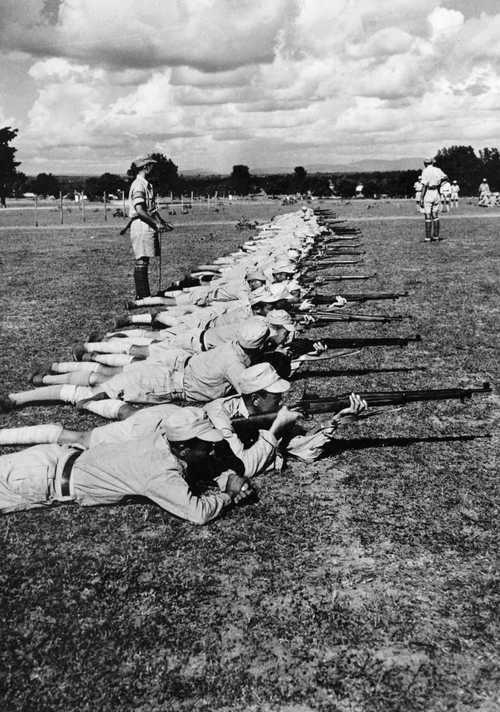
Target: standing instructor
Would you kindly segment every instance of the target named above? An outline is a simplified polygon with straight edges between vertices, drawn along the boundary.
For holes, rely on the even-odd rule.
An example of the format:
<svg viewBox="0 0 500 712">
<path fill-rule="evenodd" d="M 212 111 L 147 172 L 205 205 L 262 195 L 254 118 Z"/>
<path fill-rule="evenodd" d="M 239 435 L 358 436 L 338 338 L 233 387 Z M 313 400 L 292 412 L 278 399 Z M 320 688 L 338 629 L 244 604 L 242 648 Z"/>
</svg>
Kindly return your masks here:
<svg viewBox="0 0 500 712">
<path fill-rule="evenodd" d="M 157 210 L 153 186 L 148 180 L 148 176 L 154 166 L 157 162 L 153 156 L 148 155 L 135 159 L 133 163 L 137 170 L 137 174 L 130 187 L 129 196 L 130 237 L 135 259 L 134 270 L 134 277 L 136 296 L 139 299 L 150 296 L 149 278 L 148 274 L 150 257 L 161 257 L 161 248 L 158 233 L 161 228 L 167 228 L 167 223 L 162 219 Z"/>
</svg>

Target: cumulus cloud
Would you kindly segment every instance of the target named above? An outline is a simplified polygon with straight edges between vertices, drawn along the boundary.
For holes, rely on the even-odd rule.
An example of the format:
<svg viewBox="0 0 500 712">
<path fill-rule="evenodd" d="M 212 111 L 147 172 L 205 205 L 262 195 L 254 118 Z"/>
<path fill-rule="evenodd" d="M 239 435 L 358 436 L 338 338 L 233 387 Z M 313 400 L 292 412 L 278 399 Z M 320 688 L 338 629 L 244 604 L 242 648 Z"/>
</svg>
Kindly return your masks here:
<svg viewBox="0 0 500 712">
<path fill-rule="evenodd" d="M 32 59 L 28 77 L 32 93 L 30 108 L 9 121 L 21 129 L 17 144 L 24 160 L 59 159 L 62 166 L 71 160 L 95 166 L 99 154 L 103 169 L 127 168 L 130 156 L 150 149 L 166 151 L 182 166 L 230 170 L 231 161 L 265 165 L 288 157 L 293 163 L 355 159 L 362 155 L 391 155 L 401 149 L 405 155 L 430 152 L 447 142 L 481 141 L 479 136 L 500 141 L 497 116 L 500 99 L 498 80 L 500 17 L 490 0 L 479 0 L 473 5 L 459 0 L 328 0 L 151 0 L 142 4 L 127 0 L 3 0 L 0 48 L 12 60 L 20 52 Z M 0 86 L 0 105 L 8 106 L 8 76 Z"/>
</svg>

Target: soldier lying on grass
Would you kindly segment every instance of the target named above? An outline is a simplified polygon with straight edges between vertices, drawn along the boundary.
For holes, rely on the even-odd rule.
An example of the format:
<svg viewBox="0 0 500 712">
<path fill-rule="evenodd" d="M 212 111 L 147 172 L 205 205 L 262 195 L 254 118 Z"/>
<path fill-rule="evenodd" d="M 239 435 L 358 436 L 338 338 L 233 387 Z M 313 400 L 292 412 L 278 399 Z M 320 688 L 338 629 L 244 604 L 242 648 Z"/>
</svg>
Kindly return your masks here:
<svg viewBox="0 0 500 712">
<path fill-rule="evenodd" d="M 252 444 L 243 443 L 236 433 L 230 419 L 251 417 L 279 411 L 283 395 L 290 389 L 290 382 L 281 378 L 269 363 L 261 363 L 250 367 L 244 371 L 239 381 L 238 394 L 212 401 L 201 408 L 189 407 L 192 412 L 197 411 L 200 418 L 207 416 L 214 427 L 222 432 L 233 453 L 243 464 L 245 476 L 250 476 L 262 467 L 262 438 L 272 444 L 275 449 L 270 453 L 266 468 L 281 464 L 276 462 L 278 443 L 274 441 L 268 431 L 258 430 Z M 54 443 L 92 449 L 100 445 L 126 442 L 148 436 L 162 428 L 167 419 L 184 408 L 174 404 L 165 404 L 139 409 L 124 403 L 123 414 L 129 415 L 125 420 L 100 426 L 87 431 L 68 430 L 58 423 L 0 429 L 0 445 L 24 445 L 38 443 Z M 287 419 L 285 456 L 289 455 L 308 462 L 318 458 L 324 446 L 331 441 L 339 422 L 357 417 L 366 409 L 366 403 L 352 393 L 349 406 L 338 413 L 326 424 L 307 434 L 297 422 L 301 415 L 298 411 L 281 410 L 281 419 Z"/>
</svg>

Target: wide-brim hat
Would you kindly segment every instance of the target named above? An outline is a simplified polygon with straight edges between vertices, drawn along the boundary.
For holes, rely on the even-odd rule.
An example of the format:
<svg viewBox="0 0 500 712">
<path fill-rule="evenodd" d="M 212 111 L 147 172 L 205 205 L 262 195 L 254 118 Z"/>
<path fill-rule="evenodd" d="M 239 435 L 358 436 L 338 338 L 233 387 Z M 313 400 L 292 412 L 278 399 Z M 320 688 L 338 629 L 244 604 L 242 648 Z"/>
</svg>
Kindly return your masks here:
<svg viewBox="0 0 500 712">
<path fill-rule="evenodd" d="M 288 312 L 282 309 L 274 309 L 267 314 L 265 318 L 269 325 L 276 326 L 283 326 L 287 331 L 291 332 L 295 332 L 295 325 L 291 316 Z"/>
<path fill-rule="evenodd" d="M 246 320 L 238 330 L 236 338 L 237 341 L 240 346 L 245 349 L 257 349 L 264 345 L 269 336 L 269 329 L 267 321 L 264 317 L 254 317 Z"/>
<path fill-rule="evenodd" d="M 266 362 L 253 365 L 246 369 L 242 374 L 238 382 L 240 394 L 249 394 L 264 390 L 273 393 L 283 393 L 289 390 L 291 384 L 286 380 L 281 378 L 271 364 Z"/>
<path fill-rule="evenodd" d="M 174 442 L 188 441 L 194 438 L 210 442 L 219 442 L 224 439 L 222 433 L 214 428 L 206 415 L 202 415 L 198 409 L 186 407 L 171 415 L 166 418 L 163 423 L 163 430 L 168 440 Z"/>
<path fill-rule="evenodd" d="M 158 161 L 150 154 L 136 158 L 133 162 L 134 164 L 138 169 L 142 168 L 147 165 L 152 164 L 156 164 Z"/>
</svg>

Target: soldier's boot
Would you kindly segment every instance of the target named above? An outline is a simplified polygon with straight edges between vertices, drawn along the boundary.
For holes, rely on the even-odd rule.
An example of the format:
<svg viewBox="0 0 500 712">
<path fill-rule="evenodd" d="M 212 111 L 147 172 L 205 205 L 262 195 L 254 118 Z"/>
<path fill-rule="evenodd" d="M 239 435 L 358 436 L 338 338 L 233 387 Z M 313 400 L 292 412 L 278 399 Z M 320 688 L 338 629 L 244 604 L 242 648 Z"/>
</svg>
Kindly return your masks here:
<svg viewBox="0 0 500 712">
<path fill-rule="evenodd" d="M 433 222 L 433 240 L 440 240 L 440 220 L 438 219 L 434 219 Z"/>
<path fill-rule="evenodd" d="M 142 299 L 150 296 L 150 291 L 148 273 L 149 262 L 148 258 L 143 258 L 136 260 L 134 268 L 134 278 L 136 293 L 136 299 Z"/>
<path fill-rule="evenodd" d="M 425 222 L 425 241 L 431 241 L 432 239 L 432 221 L 426 219 Z"/>
</svg>

